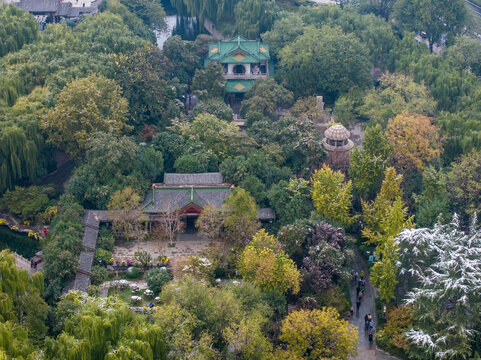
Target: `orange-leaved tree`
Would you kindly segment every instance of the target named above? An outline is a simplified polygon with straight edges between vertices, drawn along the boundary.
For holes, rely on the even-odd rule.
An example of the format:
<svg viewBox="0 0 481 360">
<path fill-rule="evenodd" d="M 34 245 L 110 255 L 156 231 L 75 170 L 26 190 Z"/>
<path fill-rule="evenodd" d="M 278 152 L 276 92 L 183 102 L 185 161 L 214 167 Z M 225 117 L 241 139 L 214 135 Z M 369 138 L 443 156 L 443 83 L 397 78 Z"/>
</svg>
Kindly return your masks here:
<svg viewBox="0 0 481 360">
<path fill-rule="evenodd" d="M 394 118 L 389 120 L 387 130 L 387 135 L 392 145 L 393 150 L 392 155 L 397 170 L 403 173 L 412 170 L 422 171 L 425 168 L 426 164 L 439 158 L 443 150 L 440 140 L 439 130 L 433 123 L 433 118 L 408 112 L 404 111 Z"/>
</svg>

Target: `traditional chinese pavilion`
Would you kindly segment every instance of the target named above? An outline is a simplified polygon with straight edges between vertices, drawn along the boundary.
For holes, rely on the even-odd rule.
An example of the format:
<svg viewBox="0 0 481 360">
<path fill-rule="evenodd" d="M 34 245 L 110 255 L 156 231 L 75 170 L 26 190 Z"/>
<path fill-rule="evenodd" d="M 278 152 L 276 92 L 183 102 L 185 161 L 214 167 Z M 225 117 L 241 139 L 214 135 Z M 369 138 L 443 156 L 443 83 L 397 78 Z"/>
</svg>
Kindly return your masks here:
<svg viewBox="0 0 481 360">
<path fill-rule="evenodd" d="M 233 185 L 223 182 L 221 173 L 201 173 L 199 174 L 165 174 L 164 183 L 157 183 L 152 185 L 152 189 L 148 192 L 144 204 L 143 211 L 148 214 L 151 221 L 155 221 L 165 215 L 174 213 L 178 215 L 181 220 L 185 221 L 188 228 L 193 228 L 195 220 L 200 214 L 205 206 L 210 203 L 216 206 L 220 212 L 223 202 L 232 191 Z"/>
<path fill-rule="evenodd" d="M 245 92 L 252 87 L 255 80 L 259 78 L 273 76 L 273 65 L 270 61 L 269 49 L 268 45 L 257 40 L 249 40 L 241 36 L 237 36 L 227 41 L 218 41 L 217 43 L 209 44 L 209 51 L 206 63 L 211 62 L 222 65 L 224 76 L 227 81 L 226 92 L 227 102 L 232 105 L 243 100 Z"/>
</svg>

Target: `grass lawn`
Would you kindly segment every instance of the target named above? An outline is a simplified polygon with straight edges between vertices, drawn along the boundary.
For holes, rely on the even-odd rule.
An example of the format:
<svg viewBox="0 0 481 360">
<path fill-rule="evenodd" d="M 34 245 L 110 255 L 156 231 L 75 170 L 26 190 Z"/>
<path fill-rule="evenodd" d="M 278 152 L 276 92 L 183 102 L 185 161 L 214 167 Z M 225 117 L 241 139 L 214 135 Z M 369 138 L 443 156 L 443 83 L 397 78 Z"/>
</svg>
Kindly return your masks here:
<svg viewBox="0 0 481 360">
<path fill-rule="evenodd" d="M 137 293 L 132 293 L 131 289 L 132 288 L 128 287 L 125 289 L 120 289 L 116 290 L 115 288 L 109 288 L 108 293 L 109 296 L 113 295 L 117 295 L 121 297 L 125 302 L 133 306 L 135 306 L 144 307 L 142 306 L 148 307 L 151 301 L 153 301 L 153 300 L 155 296 L 148 297 L 143 294 L 144 290 L 142 290 Z M 134 296 L 132 295 L 141 296 L 143 300 L 139 303 L 135 303 L 131 300 L 131 296 Z"/>
</svg>

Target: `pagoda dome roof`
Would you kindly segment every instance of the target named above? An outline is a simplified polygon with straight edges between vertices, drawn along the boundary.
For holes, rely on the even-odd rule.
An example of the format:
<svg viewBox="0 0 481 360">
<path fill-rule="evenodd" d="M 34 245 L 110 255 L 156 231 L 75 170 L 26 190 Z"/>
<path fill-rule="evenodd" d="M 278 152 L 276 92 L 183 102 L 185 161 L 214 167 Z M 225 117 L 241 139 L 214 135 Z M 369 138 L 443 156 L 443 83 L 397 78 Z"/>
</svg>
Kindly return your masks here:
<svg viewBox="0 0 481 360">
<path fill-rule="evenodd" d="M 331 126 L 325 131 L 324 135 L 327 139 L 336 140 L 346 140 L 350 138 L 350 133 L 344 126 L 339 124 L 336 124 Z"/>
</svg>

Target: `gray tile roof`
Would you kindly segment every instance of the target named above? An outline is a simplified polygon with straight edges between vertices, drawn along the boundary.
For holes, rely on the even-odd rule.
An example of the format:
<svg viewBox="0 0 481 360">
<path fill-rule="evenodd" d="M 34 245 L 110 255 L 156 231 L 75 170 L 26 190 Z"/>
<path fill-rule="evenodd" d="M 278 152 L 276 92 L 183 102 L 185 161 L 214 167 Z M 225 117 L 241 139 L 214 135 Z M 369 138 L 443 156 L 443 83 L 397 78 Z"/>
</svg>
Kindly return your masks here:
<svg viewBox="0 0 481 360">
<path fill-rule="evenodd" d="M 57 12 L 59 5 L 59 0 L 20 0 L 20 2 L 16 5 L 20 8 L 25 11 L 32 12 Z"/>
<path fill-rule="evenodd" d="M 60 2 L 58 6 L 58 10 L 57 15 L 60 16 L 70 16 L 70 14 L 71 4 L 67 2 Z"/>
<path fill-rule="evenodd" d="M 84 229 L 83 242 L 83 246 L 90 249 L 95 250 L 98 236 L 98 228 L 93 228 L 85 225 Z"/>
<path fill-rule="evenodd" d="M 155 188 L 149 192 L 144 203 L 144 211 L 149 213 L 154 212 L 166 212 L 176 210 L 181 210 L 190 204 L 203 208 L 209 203 L 213 204 L 220 210 L 225 200 L 232 190 L 230 186 L 198 186 L 168 187 L 163 187 Z"/>
<path fill-rule="evenodd" d="M 261 208 L 263 209 L 259 209 L 258 215 L 258 219 L 261 220 L 273 220 L 277 217 L 276 216 L 274 209 L 270 208 Z"/>
<path fill-rule="evenodd" d="M 210 203 L 216 206 L 220 210 L 225 200 L 230 194 L 230 190 L 228 191 L 194 191 L 195 195 L 195 203 L 203 207 Z"/>
<path fill-rule="evenodd" d="M 167 185 L 187 185 L 218 184 L 222 184 L 223 181 L 221 173 L 199 173 L 195 174 L 185 173 L 181 174 L 173 173 L 166 173 L 164 177 L 164 183 Z"/>
<path fill-rule="evenodd" d="M 79 267 L 78 272 L 82 272 L 88 275 L 90 275 L 90 273 L 92 266 L 94 256 L 94 252 L 92 251 L 85 251 L 80 253 L 79 260 Z"/>
<path fill-rule="evenodd" d="M 79 272 L 76 276 L 73 287 L 73 289 L 76 289 L 85 292 L 87 292 L 88 287 L 90 284 L 90 276 Z"/>
</svg>

